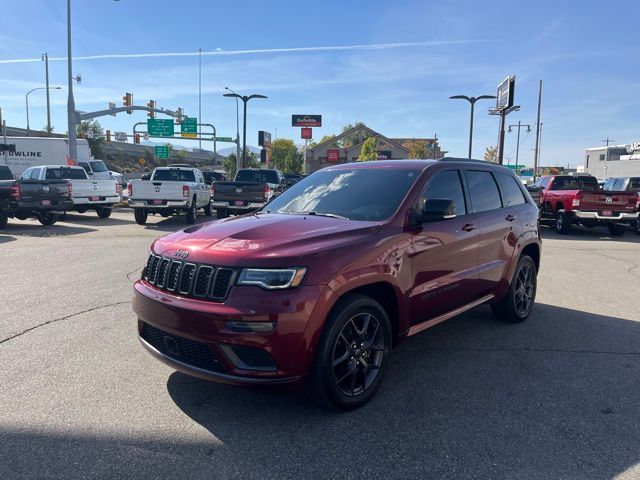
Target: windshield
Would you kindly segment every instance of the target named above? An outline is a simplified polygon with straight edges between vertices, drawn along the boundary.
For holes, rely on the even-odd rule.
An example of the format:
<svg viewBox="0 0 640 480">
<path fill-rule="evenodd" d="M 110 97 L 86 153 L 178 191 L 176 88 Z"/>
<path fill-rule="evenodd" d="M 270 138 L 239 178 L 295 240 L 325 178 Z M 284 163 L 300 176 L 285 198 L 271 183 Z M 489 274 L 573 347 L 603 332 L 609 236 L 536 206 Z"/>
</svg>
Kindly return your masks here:
<svg viewBox="0 0 640 480">
<path fill-rule="evenodd" d="M 55 180 L 66 179 L 71 180 L 86 179 L 87 177 L 85 171 L 80 168 L 76 168 L 60 167 L 58 168 L 47 168 L 45 176 L 45 179 L 50 180 Z"/>
<path fill-rule="evenodd" d="M 289 214 L 299 214 L 313 212 L 319 215 L 325 214 L 341 216 L 353 220 L 379 221 L 389 218 L 398 208 L 402 200 L 417 177 L 419 172 L 411 170 L 394 170 L 386 168 L 319 171 L 299 181 L 264 207 L 262 211 Z"/>
<path fill-rule="evenodd" d="M 237 174 L 235 179 L 236 181 L 259 182 L 277 184 L 280 182 L 279 177 L 277 172 L 273 170 L 239 170 Z"/>
<path fill-rule="evenodd" d="M 153 179 L 155 181 L 176 181 L 191 182 L 195 182 L 195 176 L 193 170 L 167 169 L 163 170 L 156 170 Z"/>
<path fill-rule="evenodd" d="M 103 172 L 108 171 L 107 167 L 103 161 L 93 161 L 89 162 L 94 173 L 95 172 Z"/>
</svg>

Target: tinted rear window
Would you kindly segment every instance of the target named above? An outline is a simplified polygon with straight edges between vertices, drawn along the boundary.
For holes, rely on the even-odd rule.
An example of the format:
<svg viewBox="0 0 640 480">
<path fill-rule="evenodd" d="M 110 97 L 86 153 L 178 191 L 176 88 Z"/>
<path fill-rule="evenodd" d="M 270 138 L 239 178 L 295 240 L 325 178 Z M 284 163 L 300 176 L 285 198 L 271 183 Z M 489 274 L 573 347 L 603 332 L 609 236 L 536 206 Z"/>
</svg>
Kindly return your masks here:
<svg viewBox="0 0 640 480">
<path fill-rule="evenodd" d="M 551 190 L 581 190 L 592 191 L 599 190 L 599 186 L 595 177 L 568 176 L 566 177 L 555 177 L 551 186 Z"/>
<path fill-rule="evenodd" d="M 280 182 L 279 177 L 276 171 L 270 170 L 239 170 L 236 176 L 236 181 L 257 182 L 277 184 Z"/>
<path fill-rule="evenodd" d="M 523 204 L 526 203 L 526 200 L 517 180 L 509 175 L 505 174 L 497 174 L 496 176 L 502 192 L 503 202 L 505 207 Z"/>
<path fill-rule="evenodd" d="M 0 180 L 12 180 L 13 176 L 9 168 L 5 166 L 0 166 Z"/>
<path fill-rule="evenodd" d="M 154 181 L 176 181 L 191 182 L 195 182 L 195 176 L 193 170 L 187 170 L 172 169 L 168 170 L 157 170 L 153 178 Z"/>
<path fill-rule="evenodd" d="M 470 170 L 466 172 L 467 181 L 470 193 L 472 206 L 475 212 L 480 212 L 497 209 L 502 207 L 500 195 L 495 181 L 492 174 L 487 171 L 482 171 Z"/>
<path fill-rule="evenodd" d="M 69 168 L 61 167 L 59 168 L 47 168 L 45 176 L 45 179 L 50 180 L 54 180 L 67 179 L 71 180 L 86 179 L 86 174 L 83 169 L 79 168 Z"/>
</svg>

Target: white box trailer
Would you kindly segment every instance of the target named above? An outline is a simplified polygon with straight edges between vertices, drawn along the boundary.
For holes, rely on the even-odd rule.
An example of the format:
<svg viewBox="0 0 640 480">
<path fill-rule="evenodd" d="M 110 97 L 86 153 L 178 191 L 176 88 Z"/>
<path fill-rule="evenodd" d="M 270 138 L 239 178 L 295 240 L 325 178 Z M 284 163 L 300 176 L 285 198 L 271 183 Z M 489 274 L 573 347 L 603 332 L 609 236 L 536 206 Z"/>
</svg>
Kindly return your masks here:
<svg viewBox="0 0 640 480">
<path fill-rule="evenodd" d="M 67 138 L 34 137 L 7 137 L 7 144 L 15 144 L 16 148 L 15 153 L 11 152 L 4 154 L 0 154 L 0 163 L 4 163 L 6 157 L 6 164 L 17 179 L 26 169 L 37 166 L 58 165 L 67 165 L 68 142 Z M 93 161 L 91 157 L 88 141 L 85 139 L 78 139 L 77 143 L 78 155 L 78 162 L 86 162 Z"/>
</svg>

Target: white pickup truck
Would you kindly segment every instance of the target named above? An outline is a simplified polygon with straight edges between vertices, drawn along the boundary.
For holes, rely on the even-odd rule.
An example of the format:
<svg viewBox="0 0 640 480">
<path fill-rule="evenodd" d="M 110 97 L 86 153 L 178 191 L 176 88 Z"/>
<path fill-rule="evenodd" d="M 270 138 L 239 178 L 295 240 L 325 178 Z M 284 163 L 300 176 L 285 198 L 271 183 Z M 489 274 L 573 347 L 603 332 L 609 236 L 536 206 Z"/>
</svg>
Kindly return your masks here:
<svg viewBox="0 0 640 480">
<path fill-rule="evenodd" d="M 185 212 L 186 222 L 190 224 L 195 223 L 198 209 L 204 209 L 205 215 L 210 216 L 212 212 L 210 203 L 211 193 L 210 187 L 206 184 L 203 174 L 199 169 L 184 167 L 157 167 L 148 180 L 131 180 L 128 185 L 129 206 L 134 209 L 136 223 L 141 225 L 145 224 L 149 214 L 159 214 L 164 217 Z"/>
<path fill-rule="evenodd" d="M 44 180 L 59 180 L 64 179 L 70 181 L 72 189 L 73 210 L 82 213 L 94 209 L 100 218 L 108 218 L 111 214 L 113 205 L 119 202 L 121 197 L 121 185 L 114 179 L 90 179 L 84 169 L 78 166 L 54 165 L 30 167 L 22 173 L 21 179 Z"/>
</svg>

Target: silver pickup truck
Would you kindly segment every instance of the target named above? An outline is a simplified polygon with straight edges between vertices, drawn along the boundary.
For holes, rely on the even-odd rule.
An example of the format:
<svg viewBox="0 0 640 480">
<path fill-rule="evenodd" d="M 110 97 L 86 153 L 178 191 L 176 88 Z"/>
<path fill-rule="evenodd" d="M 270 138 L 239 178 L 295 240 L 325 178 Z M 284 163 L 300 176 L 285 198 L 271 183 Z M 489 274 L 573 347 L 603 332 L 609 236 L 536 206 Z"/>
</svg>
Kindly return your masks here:
<svg viewBox="0 0 640 480">
<path fill-rule="evenodd" d="M 199 169 L 184 167 L 157 167 L 148 180 L 131 180 L 128 185 L 128 205 L 134 209 L 135 219 L 138 224 L 142 225 L 146 223 L 149 214 L 159 214 L 164 217 L 184 213 L 186 222 L 190 224 L 195 223 L 198 209 L 203 209 L 206 216 L 210 216 L 212 212 L 210 203 L 211 193 L 210 187 L 205 182 L 204 176 Z"/>
</svg>

